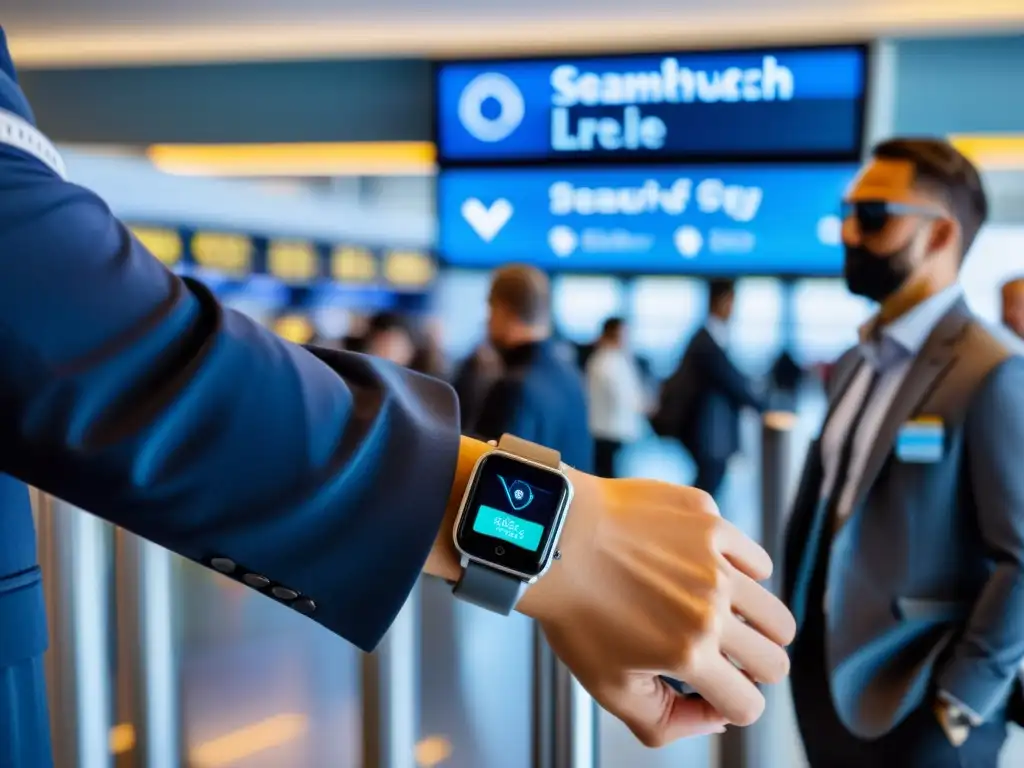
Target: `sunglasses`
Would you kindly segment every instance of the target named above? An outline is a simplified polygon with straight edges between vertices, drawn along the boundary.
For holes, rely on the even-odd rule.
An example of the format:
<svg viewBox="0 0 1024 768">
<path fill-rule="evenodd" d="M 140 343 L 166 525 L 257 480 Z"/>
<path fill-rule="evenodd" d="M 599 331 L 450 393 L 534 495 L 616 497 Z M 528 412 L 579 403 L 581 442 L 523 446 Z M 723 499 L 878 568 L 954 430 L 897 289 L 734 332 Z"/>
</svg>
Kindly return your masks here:
<svg viewBox="0 0 1024 768">
<path fill-rule="evenodd" d="M 883 200 L 862 200 L 851 202 L 843 202 L 841 209 L 843 219 L 855 218 L 862 234 L 875 234 L 881 232 L 892 218 L 906 216 L 915 216 L 933 219 L 945 218 L 946 214 L 938 209 Z"/>
</svg>

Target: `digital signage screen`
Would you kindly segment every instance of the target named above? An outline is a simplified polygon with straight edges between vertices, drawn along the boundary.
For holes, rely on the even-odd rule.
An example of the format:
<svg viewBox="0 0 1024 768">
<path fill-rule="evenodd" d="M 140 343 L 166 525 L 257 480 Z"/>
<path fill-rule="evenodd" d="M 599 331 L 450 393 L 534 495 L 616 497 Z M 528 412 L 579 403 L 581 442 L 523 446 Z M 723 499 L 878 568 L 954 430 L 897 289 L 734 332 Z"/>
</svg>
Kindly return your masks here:
<svg viewBox="0 0 1024 768">
<path fill-rule="evenodd" d="M 861 152 L 867 57 L 864 46 L 841 47 L 555 59 L 455 62 L 440 64 L 436 67 L 437 137 L 440 165 L 474 164 L 652 162 L 692 162 L 706 157 L 721 160 L 777 159 L 857 160 Z"/>
<path fill-rule="evenodd" d="M 841 199 L 857 168 L 851 164 L 798 166 L 664 166 L 595 168 L 453 169 L 440 174 L 438 190 L 439 239 L 441 257 L 449 266 L 488 269 L 509 262 L 528 262 L 553 271 L 712 275 L 773 274 L 828 276 L 840 274 L 842 262 L 839 210 Z"/>
</svg>

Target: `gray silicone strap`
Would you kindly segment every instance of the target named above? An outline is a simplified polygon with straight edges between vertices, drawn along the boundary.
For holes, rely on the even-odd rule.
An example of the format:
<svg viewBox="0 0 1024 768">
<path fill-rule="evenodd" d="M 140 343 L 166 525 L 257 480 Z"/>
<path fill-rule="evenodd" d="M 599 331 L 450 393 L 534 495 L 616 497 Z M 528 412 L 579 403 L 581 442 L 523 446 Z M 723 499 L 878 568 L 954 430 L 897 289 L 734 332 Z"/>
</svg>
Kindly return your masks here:
<svg viewBox="0 0 1024 768">
<path fill-rule="evenodd" d="M 461 599 L 499 614 L 507 616 L 512 612 L 528 585 L 521 579 L 475 562 L 469 561 L 466 566 L 461 577 L 452 592 Z M 497 446 L 500 450 L 554 469 L 560 468 L 561 464 L 560 453 L 506 433 L 498 442 Z"/>
<path fill-rule="evenodd" d="M 507 616 L 512 612 L 528 585 L 520 579 L 474 562 L 469 562 L 460 579 L 455 586 L 453 592 L 457 597 L 483 608 Z"/>
<path fill-rule="evenodd" d="M 497 447 L 501 450 L 524 458 L 554 469 L 559 469 L 561 465 L 561 460 L 559 452 L 509 434 L 504 434 L 498 442 Z"/>
</svg>

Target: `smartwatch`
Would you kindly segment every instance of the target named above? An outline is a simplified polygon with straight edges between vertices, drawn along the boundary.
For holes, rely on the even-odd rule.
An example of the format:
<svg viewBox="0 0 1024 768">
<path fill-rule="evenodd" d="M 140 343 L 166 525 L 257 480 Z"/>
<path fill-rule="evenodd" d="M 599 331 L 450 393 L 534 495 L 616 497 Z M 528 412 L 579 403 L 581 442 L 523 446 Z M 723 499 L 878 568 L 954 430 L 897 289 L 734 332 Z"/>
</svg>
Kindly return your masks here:
<svg viewBox="0 0 1024 768">
<path fill-rule="evenodd" d="M 573 488 L 558 452 L 507 434 L 498 441 L 496 449 L 483 455 L 475 466 L 458 512 L 453 533 L 463 572 L 453 591 L 457 597 L 502 615 L 509 615 L 528 586 L 541 578 L 560 555 L 557 545 L 573 496 Z"/>
</svg>

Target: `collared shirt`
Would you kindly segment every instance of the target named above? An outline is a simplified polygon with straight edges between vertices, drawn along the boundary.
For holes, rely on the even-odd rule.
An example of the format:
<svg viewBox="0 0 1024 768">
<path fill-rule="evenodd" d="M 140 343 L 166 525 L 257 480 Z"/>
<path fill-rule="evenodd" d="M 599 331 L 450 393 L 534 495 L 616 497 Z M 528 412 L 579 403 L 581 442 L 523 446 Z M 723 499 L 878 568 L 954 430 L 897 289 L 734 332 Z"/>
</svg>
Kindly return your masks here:
<svg viewBox="0 0 1024 768">
<path fill-rule="evenodd" d="M 609 348 L 599 348 L 588 362 L 586 374 L 587 381 L 589 422 L 591 434 L 597 438 L 626 443 L 633 442 L 641 436 L 645 401 L 643 381 L 635 361 L 630 355 L 621 349 Z"/>
<path fill-rule="evenodd" d="M 838 521 L 844 521 L 852 511 L 856 492 L 870 452 L 887 413 L 913 362 L 936 326 L 963 294 L 960 285 L 954 285 L 926 300 L 884 328 L 876 339 L 862 341 L 862 350 L 866 361 L 855 374 L 826 428 L 821 444 L 824 478 L 821 491 L 823 500 L 829 498 L 837 481 L 835 476 L 841 450 L 850 426 L 866 397 L 876 370 L 880 372 L 880 377 L 855 436 L 848 474 L 840 480 L 843 484 L 836 512 Z"/>
</svg>

